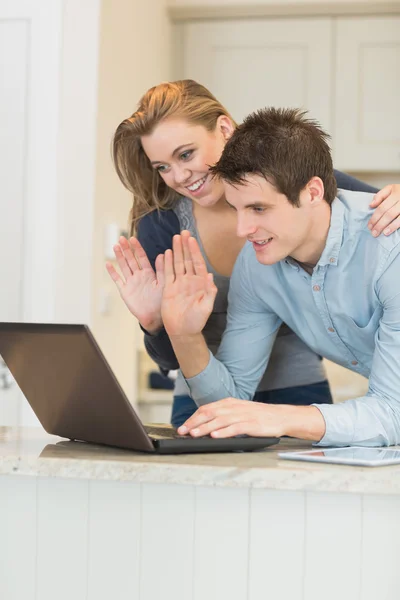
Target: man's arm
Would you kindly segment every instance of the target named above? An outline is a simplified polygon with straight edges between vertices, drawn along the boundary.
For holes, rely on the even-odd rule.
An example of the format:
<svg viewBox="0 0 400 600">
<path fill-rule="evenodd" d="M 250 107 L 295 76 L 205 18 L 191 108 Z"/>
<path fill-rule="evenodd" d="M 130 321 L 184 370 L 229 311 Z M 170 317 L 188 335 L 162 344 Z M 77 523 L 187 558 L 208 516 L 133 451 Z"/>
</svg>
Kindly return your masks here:
<svg viewBox="0 0 400 600">
<path fill-rule="evenodd" d="M 170 276 L 168 263 L 171 259 L 166 255 L 165 272 L 166 284 L 163 301 L 163 319 L 181 368 L 190 388 L 192 397 L 198 405 L 211 402 L 231 396 L 246 399 L 251 399 L 265 370 L 281 321 L 257 296 L 252 290 L 251 277 L 246 260 L 246 250 L 239 255 L 231 280 L 228 302 L 228 321 L 217 358 L 210 353 L 202 336 L 199 332 L 207 319 L 207 310 L 201 317 L 200 303 L 194 304 L 191 318 L 183 309 L 178 286 L 180 280 L 182 289 L 192 276 L 188 271 L 191 267 L 182 268 L 181 263 L 186 263 L 177 244 L 174 248 L 175 275 Z M 194 271 L 206 266 L 194 240 L 191 240 Z M 169 304 L 167 310 L 170 316 L 165 314 L 167 300 Z"/>
<path fill-rule="evenodd" d="M 285 435 L 316 441 L 322 446 L 346 446 L 351 445 L 374 446 L 384 446 L 400 444 L 400 279 L 398 275 L 400 271 L 400 249 L 394 248 L 386 261 L 385 269 L 376 286 L 375 291 L 382 307 L 382 314 L 376 334 L 376 343 L 369 383 L 369 389 L 366 396 L 333 405 L 326 404 L 307 406 L 264 405 L 259 403 L 248 403 L 230 398 L 200 408 L 178 431 L 182 434 L 189 433 L 195 437 L 208 434 L 214 437 L 227 437 L 243 434 L 262 436 L 278 436 Z"/>
<path fill-rule="evenodd" d="M 366 396 L 334 405 L 315 405 L 325 418 L 326 432 L 319 444 L 324 445 L 356 445 L 375 446 L 400 444 L 400 276 L 400 250 L 394 248 L 388 259 L 388 264 L 375 289 L 383 310 L 376 336 L 376 343 L 369 383 L 369 389 Z"/>
<path fill-rule="evenodd" d="M 212 311 L 216 295 L 218 290 L 214 284 L 212 274 L 208 274 L 204 259 L 197 242 L 188 231 L 183 231 L 181 235 L 174 235 L 172 244 L 174 251 L 166 250 L 164 257 L 164 265 L 165 283 L 162 300 L 161 311 L 163 322 L 179 362 L 180 367 L 187 376 L 196 375 L 204 369 L 208 361 L 209 352 L 204 338 L 201 333 Z"/>
</svg>

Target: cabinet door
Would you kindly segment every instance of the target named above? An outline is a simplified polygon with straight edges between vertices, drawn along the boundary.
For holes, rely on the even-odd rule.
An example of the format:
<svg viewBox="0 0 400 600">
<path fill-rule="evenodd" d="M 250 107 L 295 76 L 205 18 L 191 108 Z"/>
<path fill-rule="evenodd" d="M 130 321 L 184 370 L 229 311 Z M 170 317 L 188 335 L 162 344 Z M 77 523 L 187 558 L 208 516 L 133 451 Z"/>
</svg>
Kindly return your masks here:
<svg viewBox="0 0 400 600">
<path fill-rule="evenodd" d="M 312 117 L 318 119 L 326 130 L 330 131 L 331 119 L 332 24 L 330 19 L 268 19 L 197 23 L 189 23 L 183 26 L 183 41 L 180 55 L 182 63 L 181 74 L 184 78 L 195 79 L 210 89 L 239 122 L 251 111 L 265 106 L 288 107 L 303 107 L 309 110 Z"/>
<path fill-rule="evenodd" d="M 335 99 L 336 111 L 334 136 L 335 142 L 335 164 L 337 168 L 361 171 L 398 171 L 400 167 L 400 16 L 387 18 L 365 17 L 337 19 L 336 84 Z"/>
<path fill-rule="evenodd" d="M 2 287 L 0 297 L 0 321 L 52 320 L 53 272 L 58 265 L 53 263 L 57 239 L 55 228 L 58 116 L 58 58 L 61 45 L 61 26 L 62 2 L 53 0 L 14 0 L 10 2 L 0 1 L 0 251 L 0 279 Z M 0 425 L 37 424 L 37 420 L 9 373 L 0 356 Z"/>
</svg>

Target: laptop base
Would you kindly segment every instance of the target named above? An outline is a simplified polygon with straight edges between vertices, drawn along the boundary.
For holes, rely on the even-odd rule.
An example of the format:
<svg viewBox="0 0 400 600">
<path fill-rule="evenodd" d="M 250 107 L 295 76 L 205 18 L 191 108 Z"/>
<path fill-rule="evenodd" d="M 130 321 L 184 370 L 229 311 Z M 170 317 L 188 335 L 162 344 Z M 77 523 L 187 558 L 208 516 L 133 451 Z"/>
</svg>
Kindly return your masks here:
<svg viewBox="0 0 400 600">
<path fill-rule="evenodd" d="M 175 439 L 164 439 L 153 440 L 156 453 L 161 454 L 207 453 L 240 452 L 249 452 L 261 450 L 271 445 L 279 443 L 279 438 L 275 438 L 239 437 L 240 441 L 236 438 L 231 438 L 215 439 L 210 437 L 196 438 L 189 439 L 186 437 L 181 440 Z"/>
</svg>

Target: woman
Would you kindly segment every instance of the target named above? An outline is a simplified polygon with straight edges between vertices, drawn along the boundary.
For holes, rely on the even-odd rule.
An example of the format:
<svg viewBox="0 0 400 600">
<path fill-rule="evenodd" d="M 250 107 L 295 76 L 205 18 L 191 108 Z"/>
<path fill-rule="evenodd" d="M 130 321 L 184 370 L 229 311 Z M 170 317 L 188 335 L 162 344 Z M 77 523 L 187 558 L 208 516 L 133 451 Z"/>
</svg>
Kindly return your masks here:
<svg viewBox="0 0 400 600">
<path fill-rule="evenodd" d="M 131 216 L 131 232 L 137 235 L 128 242 L 124 237 L 114 249 L 117 261 L 123 275 L 123 280 L 111 264 L 107 263 L 108 272 L 119 288 L 121 296 L 132 314 L 137 317 L 145 334 L 145 343 L 148 353 L 164 371 L 179 367 L 161 320 L 162 274 L 157 257 L 172 246 L 172 236 L 187 228 L 197 239 L 218 291 L 212 314 L 203 332 L 208 346 L 214 354 L 217 350 L 226 324 L 227 298 L 230 277 L 236 258 L 245 241 L 236 236 L 236 215 L 225 202 L 222 183 L 209 175 L 209 166 L 217 162 L 235 127 L 232 117 L 207 89 L 191 80 L 160 84 L 150 89 L 139 102 L 138 110 L 118 127 L 114 137 L 113 151 L 115 167 L 122 182 L 135 195 Z M 254 399 L 260 402 L 297 404 L 330 403 L 332 399 L 321 358 L 310 349 L 284 324 L 279 332 L 267 370 L 261 381 Z M 183 376 L 179 372 L 175 387 L 171 422 L 177 428 L 196 410 Z M 400 213 L 400 190 L 396 189 L 385 202 L 383 208 L 390 208 L 382 218 L 382 208 L 372 222 L 379 232 Z M 378 190 L 339 172 L 335 172 L 339 188 L 373 192 Z M 376 207 L 391 190 L 386 188 L 375 203 Z M 400 220 L 384 230 L 387 234 L 400 226 Z"/>
</svg>

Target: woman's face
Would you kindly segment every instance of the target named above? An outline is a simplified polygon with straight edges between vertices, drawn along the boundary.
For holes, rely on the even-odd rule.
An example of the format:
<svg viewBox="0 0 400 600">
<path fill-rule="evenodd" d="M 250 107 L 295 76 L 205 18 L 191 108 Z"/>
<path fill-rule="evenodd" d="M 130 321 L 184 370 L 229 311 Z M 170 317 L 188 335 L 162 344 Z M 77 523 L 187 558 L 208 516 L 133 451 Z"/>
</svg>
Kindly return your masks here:
<svg viewBox="0 0 400 600">
<path fill-rule="evenodd" d="M 194 125 L 185 120 L 170 118 L 161 122 L 150 135 L 143 136 L 141 140 L 143 148 L 154 169 L 157 170 L 166 184 L 180 194 L 191 199 L 198 204 L 204 207 L 210 207 L 216 204 L 223 196 L 224 192 L 222 182 L 212 177 L 209 172 L 209 167 L 215 164 L 219 160 L 226 142 L 232 133 L 234 128 L 230 118 L 223 116 L 219 116 L 215 130 L 211 132 L 201 125 Z"/>
</svg>

